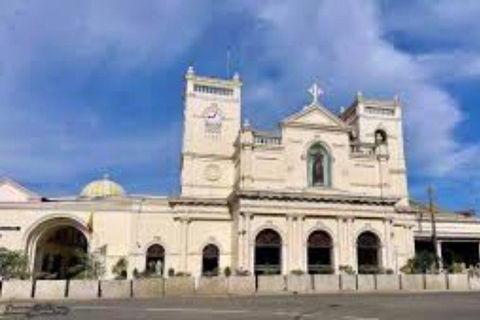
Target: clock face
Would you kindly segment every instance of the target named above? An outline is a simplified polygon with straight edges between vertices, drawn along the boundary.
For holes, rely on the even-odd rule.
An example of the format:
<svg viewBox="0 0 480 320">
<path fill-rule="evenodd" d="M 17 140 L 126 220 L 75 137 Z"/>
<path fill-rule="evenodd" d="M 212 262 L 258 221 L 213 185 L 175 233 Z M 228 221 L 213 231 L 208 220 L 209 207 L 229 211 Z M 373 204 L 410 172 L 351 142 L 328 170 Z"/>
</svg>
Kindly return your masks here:
<svg viewBox="0 0 480 320">
<path fill-rule="evenodd" d="M 218 110 L 216 109 L 210 109 L 207 111 L 206 118 L 207 122 L 210 124 L 220 124 L 222 120 L 222 118 Z"/>
</svg>

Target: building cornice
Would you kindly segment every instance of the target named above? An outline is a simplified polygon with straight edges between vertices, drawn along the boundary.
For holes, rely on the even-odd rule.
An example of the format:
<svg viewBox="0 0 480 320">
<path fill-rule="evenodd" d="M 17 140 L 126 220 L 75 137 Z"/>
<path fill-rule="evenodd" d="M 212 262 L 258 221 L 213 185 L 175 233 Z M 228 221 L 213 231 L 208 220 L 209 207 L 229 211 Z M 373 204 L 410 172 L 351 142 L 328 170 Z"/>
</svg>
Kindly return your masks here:
<svg viewBox="0 0 480 320">
<path fill-rule="evenodd" d="M 173 207 L 180 205 L 187 206 L 227 206 L 228 204 L 228 199 L 226 198 L 214 198 L 194 197 L 173 197 L 169 199 L 169 204 L 172 208 Z"/>
<path fill-rule="evenodd" d="M 343 195 L 323 194 L 303 192 L 286 192 L 282 191 L 278 192 L 269 190 L 268 191 L 260 190 L 240 190 L 235 193 L 235 197 L 242 199 L 278 200 L 289 201 L 298 201 L 321 202 L 339 203 L 360 204 L 370 205 L 393 206 L 401 199 L 398 198 L 364 196 L 354 195 Z"/>
</svg>

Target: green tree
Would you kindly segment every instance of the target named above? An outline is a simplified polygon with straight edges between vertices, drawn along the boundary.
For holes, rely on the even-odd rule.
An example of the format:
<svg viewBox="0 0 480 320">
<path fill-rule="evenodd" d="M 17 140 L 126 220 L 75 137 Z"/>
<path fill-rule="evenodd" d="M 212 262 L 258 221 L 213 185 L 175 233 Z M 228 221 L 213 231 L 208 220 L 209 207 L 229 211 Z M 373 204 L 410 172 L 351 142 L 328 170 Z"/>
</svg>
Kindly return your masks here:
<svg viewBox="0 0 480 320">
<path fill-rule="evenodd" d="M 413 258 L 408 260 L 406 265 L 401 268 L 400 271 L 407 274 L 430 274 L 439 273 L 436 267 L 435 254 L 425 251 L 415 255 Z"/>
<path fill-rule="evenodd" d="M 0 247 L 0 275 L 2 278 L 9 279 L 14 278 L 21 279 L 25 279 L 30 276 L 29 269 L 29 265 L 28 258 L 22 251 L 18 251 L 10 250 L 4 247 Z"/>
<path fill-rule="evenodd" d="M 75 253 L 78 259 L 78 263 L 72 266 L 68 270 L 68 278 L 83 279 L 98 279 L 102 277 L 105 273 L 105 269 L 104 265 L 96 254 L 86 253 L 81 250 Z"/>
<path fill-rule="evenodd" d="M 127 275 L 128 262 L 125 257 L 121 257 L 113 267 L 112 269 L 112 273 L 116 275 L 116 279 L 126 279 Z"/>
</svg>

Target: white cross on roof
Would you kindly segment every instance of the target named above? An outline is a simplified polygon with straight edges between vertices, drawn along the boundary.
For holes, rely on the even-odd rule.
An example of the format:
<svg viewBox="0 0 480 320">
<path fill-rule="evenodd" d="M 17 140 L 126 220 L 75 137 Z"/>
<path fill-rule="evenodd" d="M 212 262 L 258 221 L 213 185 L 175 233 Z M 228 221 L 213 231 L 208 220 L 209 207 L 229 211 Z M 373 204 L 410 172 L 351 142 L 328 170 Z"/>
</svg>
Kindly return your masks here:
<svg viewBox="0 0 480 320">
<path fill-rule="evenodd" d="M 312 99 L 312 104 L 318 104 L 318 98 L 325 93 L 324 92 L 315 82 L 309 89 L 308 92 L 312 95 L 313 101 Z"/>
</svg>

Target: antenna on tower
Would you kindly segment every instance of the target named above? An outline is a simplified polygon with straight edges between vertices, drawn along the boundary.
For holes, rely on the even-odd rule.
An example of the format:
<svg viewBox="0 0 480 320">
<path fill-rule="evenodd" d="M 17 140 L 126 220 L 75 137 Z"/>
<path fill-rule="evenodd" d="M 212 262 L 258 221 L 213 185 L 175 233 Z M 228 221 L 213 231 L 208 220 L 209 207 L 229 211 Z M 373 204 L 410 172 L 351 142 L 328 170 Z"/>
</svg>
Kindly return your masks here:
<svg viewBox="0 0 480 320">
<path fill-rule="evenodd" d="M 230 46 L 228 46 L 227 49 L 226 63 L 227 73 L 227 79 L 231 78 L 230 77 L 231 69 L 231 53 Z"/>
</svg>

